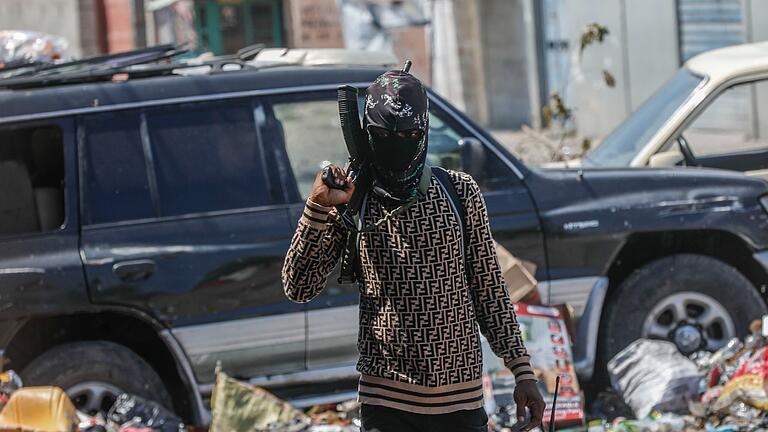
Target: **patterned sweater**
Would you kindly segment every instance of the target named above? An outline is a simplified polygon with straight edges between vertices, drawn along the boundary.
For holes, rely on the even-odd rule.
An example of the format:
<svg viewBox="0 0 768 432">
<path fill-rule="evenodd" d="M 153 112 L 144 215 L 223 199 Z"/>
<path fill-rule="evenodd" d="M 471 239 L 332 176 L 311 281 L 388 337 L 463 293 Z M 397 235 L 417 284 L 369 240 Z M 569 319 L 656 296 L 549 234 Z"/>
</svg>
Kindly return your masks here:
<svg viewBox="0 0 768 432">
<path fill-rule="evenodd" d="M 357 368 L 360 373 L 359 400 L 363 403 L 386 406 L 417 413 L 437 414 L 482 407 L 483 403 L 481 378 L 482 358 L 478 326 L 495 352 L 515 375 L 517 381 L 535 379 L 496 256 L 484 200 L 477 184 L 468 174 L 448 171 L 466 211 L 466 239 L 462 241 L 461 222 L 453 209 L 450 197 L 433 176 L 426 195 L 398 216 L 361 236 L 360 245 L 361 270 L 358 347 L 360 354 Z M 295 302 L 307 302 L 319 294 L 341 255 L 345 230 L 335 209 L 308 201 L 284 263 L 283 280 L 286 295 Z M 365 206 L 365 222 L 378 220 L 384 215 L 381 203 L 372 193 Z"/>
</svg>

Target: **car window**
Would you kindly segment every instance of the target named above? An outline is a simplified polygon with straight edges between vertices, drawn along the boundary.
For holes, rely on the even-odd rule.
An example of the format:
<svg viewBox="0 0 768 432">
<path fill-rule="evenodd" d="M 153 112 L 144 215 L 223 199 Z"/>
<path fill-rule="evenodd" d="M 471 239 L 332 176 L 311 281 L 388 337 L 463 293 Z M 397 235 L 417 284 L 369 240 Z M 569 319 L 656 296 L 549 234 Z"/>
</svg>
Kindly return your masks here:
<svg viewBox="0 0 768 432">
<path fill-rule="evenodd" d="M 346 163 L 348 155 L 341 131 L 337 104 L 334 93 L 275 96 L 265 100 L 268 130 L 263 133 L 266 144 L 279 146 L 284 144 L 301 199 L 306 199 L 310 194 L 315 176 L 326 160 L 343 167 Z"/>
<path fill-rule="evenodd" d="M 604 166 L 611 167 L 628 166 L 640 151 L 644 148 L 659 129 L 705 79 L 695 74 L 686 68 L 682 68 L 679 72 L 663 85 L 636 110 L 604 139 L 601 144 L 586 154 L 583 163 L 587 166 Z"/>
<path fill-rule="evenodd" d="M 316 175 L 326 160 L 343 167 L 346 163 L 348 155 L 341 131 L 337 103 L 334 92 L 277 96 L 265 99 L 265 108 L 267 118 L 264 136 L 265 142 L 284 146 L 298 187 L 298 194 L 303 200 L 309 196 Z M 448 169 L 469 171 L 473 175 L 484 190 L 492 190 L 507 186 L 511 172 L 505 164 L 489 151 L 485 150 L 477 143 L 476 149 L 481 155 L 475 155 L 474 162 L 475 168 L 471 169 L 466 164 L 459 141 L 468 134 L 456 125 L 449 122 L 444 114 L 433 109 L 430 113 L 429 143 L 427 161 L 430 165 L 443 167 Z"/>
<path fill-rule="evenodd" d="M 81 126 L 84 132 L 85 188 L 85 223 L 90 224 L 147 218 L 154 216 L 144 156 L 140 134 L 140 115 L 138 111 L 126 111 L 85 116 L 81 121 Z"/>
<path fill-rule="evenodd" d="M 268 204 L 270 200 L 258 143 L 252 109 L 250 103 L 237 101 L 222 101 L 171 106 L 147 111 L 146 116 L 156 176 L 161 215 L 166 216 L 253 207 Z"/>
<path fill-rule="evenodd" d="M 43 125 L 42 126 L 9 128 L 0 129 L 0 235 L 9 235 L 58 230 L 64 222 L 64 159 L 62 131 L 57 125 Z"/>
<path fill-rule="evenodd" d="M 768 80 L 762 80 L 733 86 L 727 89 L 716 97 L 682 133 L 695 156 L 708 156 L 768 149 Z"/>
<path fill-rule="evenodd" d="M 485 192 L 509 188 L 512 180 L 517 178 L 507 164 L 503 161 L 488 148 L 445 113 L 431 106 L 430 111 L 429 149 L 427 159 L 430 165 L 458 171 L 463 171 L 471 174 L 482 190 Z"/>
<path fill-rule="evenodd" d="M 461 134 L 451 127 L 433 112 L 430 112 L 429 117 L 428 153 L 427 158 L 427 162 L 431 165 L 459 171 L 463 169 L 459 142 L 462 137 Z"/>
</svg>

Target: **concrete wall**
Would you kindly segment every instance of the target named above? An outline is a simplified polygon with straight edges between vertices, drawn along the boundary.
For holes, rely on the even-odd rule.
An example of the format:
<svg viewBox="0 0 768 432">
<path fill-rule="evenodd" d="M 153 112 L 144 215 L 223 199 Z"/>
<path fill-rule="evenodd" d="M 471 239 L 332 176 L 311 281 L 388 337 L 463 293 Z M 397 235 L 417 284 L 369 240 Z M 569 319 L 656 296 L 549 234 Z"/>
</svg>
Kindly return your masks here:
<svg viewBox="0 0 768 432">
<path fill-rule="evenodd" d="M 530 123 L 531 110 L 529 100 L 528 77 L 528 62 L 526 48 L 526 29 L 524 19 L 523 5 L 521 0 L 484 0 L 480 9 L 481 32 L 485 79 L 485 96 L 488 114 L 487 125 L 494 128 L 518 128 L 524 124 Z"/>
<path fill-rule="evenodd" d="M 489 117 L 485 94 L 486 88 L 484 69 L 485 65 L 484 53 L 482 47 L 482 32 L 480 18 L 480 2 L 473 0 L 452 0 L 452 4 L 456 30 L 457 48 L 458 65 L 460 72 L 462 84 L 462 97 L 466 113 L 475 120 L 484 125 L 488 123 Z"/>
<path fill-rule="evenodd" d="M 96 55 L 105 52 L 107 48 L 107 42 L 104 33 L 104 27 L 103 10 L 98 3 L 99 0 L 79 0 L 79 10 L 78 15 L 79 19 L 80 41 L 81 56 L 83 57 Z"/>
<path fill-rule="evenodd" d="M 432 88 L 461 110 L 466 111 L 466 105 L 464 101 L 463 81 L 459 64 L 459 58 L 456 54 L 458 50 L 458 39 L 455 18 L 456 13 L 453 1 L 449 0 L 434 0 L 432 6 L 426 9 L 431 23 L 428 28 L 432 61 Z"/>
<path fill-rule="evenodd" d="M 632 112 L 678 70 L 680 64 L 679 59 L 676 2 L 667 0 L 626 0 L 626 34 L 627 46 L 624 54 L 628 63 L 628 79 L 630 106 Z"/>
<path fill-rule="evenodd" d="M 82 53 L 78 0 L 0 0 L 0 30 L 30 30 L 44 32 L 64 37 L 69 42 L 70 52 L 73 56 L 79 57 Z"/>
<path fill-rule="evenodd" d="M 607 2 L 595 0 L 575 0 L 567 2 L 571 48 L 571 106 L 575 107 L 574 117 L 580 134 L 593 137 L 604 136 L 634 110 L 667 79 L 672 76 L 679 65 L 678 60 L 677 25 L 675 1 L 665 0 L 618 0 Z M 607 26 L 610 32 L 603 44 L 588 46 L 579 59 L 579 42 L 582 30 L 587 25 L 594 22 Z M 601 72 L 605 69 L 616 78 L 616 85 L 613 89 L 606 86 Z"/>
<path fill-rule="evenodd" d="M 629 108 L 628 95 L 624 88 L 627 84 L 627 71 L 623 56 L 625 49 L 623 25 L 623 1 L 619 0 L 606 2 L 594 0 L 574 0 L 566 3 L 567 12 L 571 62 L 570 99 L 569 104 L 575 108 L 574 117 L 580 133 L 587 136 L 597 135 L 609 131 L 625 117 Z M 610 31 L 602 44 L 588 47 L 579 58 L 579 42 L 582 30 L 585 26 L 595 22 L 606 26 Z M 602 73 L 604 69 L 610 71 L 615 78 L 617 84 L 615 88 L 608 88 L 604 83 Z"/>
</svg>

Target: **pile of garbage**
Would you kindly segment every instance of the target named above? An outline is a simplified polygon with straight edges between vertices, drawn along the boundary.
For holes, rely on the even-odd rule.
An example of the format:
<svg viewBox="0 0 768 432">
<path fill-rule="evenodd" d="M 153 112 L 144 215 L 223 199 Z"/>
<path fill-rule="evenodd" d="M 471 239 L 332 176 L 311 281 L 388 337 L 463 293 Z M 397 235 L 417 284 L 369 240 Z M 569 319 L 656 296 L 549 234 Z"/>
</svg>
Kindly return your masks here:
<svg viewBox="0 0 768 432">
<path fill-rule="evenodd" d="M 234 431 L 247 430 L 292 432 L 360 432 L 360 404 L 355 400 L 314 406 L 305 412 L 297 409 L 263 389 L 231 378 L 220 370 L 216 370 L 216 381 L 211 399 L 212 418 L 209 431 Z"/>
<path fill-rule="evenodd" d="M 665 341 L 642 339 L 636 341 L 614 357 L 608 365 L 611 384 L 639 420 L 630 420 L 620 417 L 611 422 L 605 421 L 590 422 L 589 431 L 684 431 L 705 430 L 711 432 L 747 431 L 768 429 L 768 315 L 751 326 L 752 333 L 742 340 L 734 338 L 717 352 L 699 351 L 687 357 L 679 352 L 674 344 Z"/>
<path fill-rule="evenodd" d="M 92 432 L 178 432 L 187 430 L 183 422 L 171 412 L 157 403 L 130 394 L 121 394 L 106 414 L 89 415 L 78 411 L 66 393 L 59 387 L 47 386 L 24 387 L 21 379 L 13 370 L 0 373 L 0 431 L 47 432 L 71 431 Z"/>
<path fill-rule="evenodd" d="M 199 430 L 203 429 L 185 425 L 180 418 L 158 403 L 130 394 L 120 394 L 108 412 L 91 415 L 78 411 L 69 397 L 61 388 L 52 386 L 24 387 L 21 378 L 13 371 L 0 372 L 0 431 L 49 432 L 71 431 L 92 432 L 177 432 Z M 297 409 L 263 389 L 231 378 L 221 371 L 217 371 L 216 384 L 211 398 L 212 420 L 208 430 L 223 432 L 246 430 L 291 432 L 356 432 L 360 430 L 359 403 L 353 400 L 337 404 L 316 406 L 305 412 Z"/>
<path fill-rule="evenodd" d="M 6 30 L 0 32 L 0 71 L 33 63 L 51 63 L 70 59 L 68 48 L 68 42 L 62 37 L 34 31 L 16 31 Z"/>
</svg>

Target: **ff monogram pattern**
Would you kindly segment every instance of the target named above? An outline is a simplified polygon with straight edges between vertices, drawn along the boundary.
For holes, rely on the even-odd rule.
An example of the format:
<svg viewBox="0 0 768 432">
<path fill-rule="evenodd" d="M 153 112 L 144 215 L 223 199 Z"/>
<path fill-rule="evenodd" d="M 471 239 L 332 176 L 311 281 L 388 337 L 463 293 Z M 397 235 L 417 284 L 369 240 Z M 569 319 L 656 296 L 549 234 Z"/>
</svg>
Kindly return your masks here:
<svg viewBox="0 0 768 432">
<path fill-rule="evenodd" d="M 495 352 L 515 374 L 516 380 L 535 379 L 497 259 L 484 201 L 478 185 L 468 174 L 448 171 L 466 211 L 466 239 L 462 239 L 461 221 L 452 207 L 450 198 L 433 176 L 427 194 L 399 216 L 361 236 L 359 249 L 361 269 L 358 348 L 361 354 L 356 368 L 362 373 L 358 396 L 361 402 L 421 413 L 442 413 L 482 407 L 482 356 L 478 326 Z M 335 209 L 308 202 L 284 262 L 283 279 L 286 295 L 295 302 L 307 302 L 319 294 L 340 256 L 345 230 Z M 379 219 L 384 216 L 382 203 L 371 193 L 365 207 L 365 222 Z"/>
</svg>

